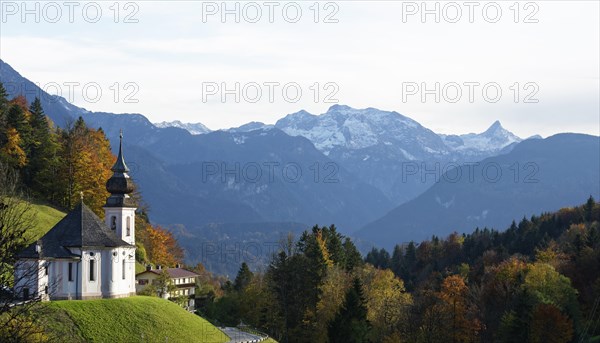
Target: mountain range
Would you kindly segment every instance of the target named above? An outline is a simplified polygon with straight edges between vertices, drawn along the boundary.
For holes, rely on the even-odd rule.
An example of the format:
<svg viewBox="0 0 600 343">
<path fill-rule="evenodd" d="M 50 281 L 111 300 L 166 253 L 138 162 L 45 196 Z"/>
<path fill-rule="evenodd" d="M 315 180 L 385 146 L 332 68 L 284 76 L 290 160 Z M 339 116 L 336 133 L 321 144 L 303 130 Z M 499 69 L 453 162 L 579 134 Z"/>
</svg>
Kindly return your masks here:
<svg viewBox="0 0 600 343">
<path fill-rule="evenodd" d="M 154 123 L 155 127 L 162 128 L 172 127 L 184 129 L 193 135 L 197 135 L 211 132 L 211 130 L 201 123 L 183 123 L 178 120 L 169 122 L 165 121 L 158 123 Z"/>
<path fill-rule="evenodd" d="M 66 127 L 81 115 L 90 127 L 103 129 L 113 146 L 117 147 L 119 132 L 123 128 L 125 156 L 134 178 L 150 208 L 152 221 L 169 227 L 177 232 L 189 258 L 196 260 L 200 256 L 198 244 L 208 237 L 218 243 L 259 241 L 266 237 L 275 240 L 287 230 L 296 232 L 315 224 L 325 225 L 334 224 L 345 234 L 355 233 L 361 239 L 382 246 L 434 234 L 444 235 L 452 231 L 470 231 L 475 226 L 505 227 L 507 220 L 580 203 L 591 194 L 598 196 L 598 163 L 589 154 L 597 153 L 598 137 L 568 134 L 541 139 L 521 139 L 495 122 L 485 132 L 455 135 L 438 134 L 400 113 L 372 108 L 356 109 L 342 105 L 333 105 L 324 114 L 315 115 L 302 111 L 286 115 L 272 126 L 254 122 L 226 130 L 210 131 L 201 123 L 189 124 L 176 121 L 153 124 L 142 114 L 119 114 L 89 111 L 71 104 L 62 97 L 50 96 L 0 59 L 0 77 L 10 96 L 25 95 L 30 103 L 37 96 L 41 98 L 44 110 L 57 126 Z M 466 182 L 446 182 L 450 173 L 476 162 L 494 162 L 507 169 L 518 161 L 520 168 L 531 162 L 538 166 L 540 182 L 534 185 L 506 181 L 508 176 L 496 183 Z M 586 166 L 586 171 L 570 170 L 561 165 L 563 157 L 572 166 Z M 239 265 L 224 267 L 210 261 L 214 269 L 234 271 Z M 530 171 L 522 170 L 520 177 Z"/>
<path fill-rule="evenodd" d="M 399 206 L 381 218 L 365 226 L 355 233 L 356 237 L 366 239 L 378 245 L 390 248 L 401 238 L 406 242 L 411 240 L 418 241 L 454 231 L 463 232 L 467 228 L 490 228 L 503 229 L 509 227 L 512 220 L 518 221 L 535 213 L 553 211 L 582 202 L 591 195 L 597 199 L 600 195 L 600 141 L 598 137 L 580 134 L 558 134 L 544 139 L 530 139 L 516 145 L 510 152 L 482 160 L 476 164 L 459 166 L 441 175 L 438 182 L 416 198 Z"/>
</svg>

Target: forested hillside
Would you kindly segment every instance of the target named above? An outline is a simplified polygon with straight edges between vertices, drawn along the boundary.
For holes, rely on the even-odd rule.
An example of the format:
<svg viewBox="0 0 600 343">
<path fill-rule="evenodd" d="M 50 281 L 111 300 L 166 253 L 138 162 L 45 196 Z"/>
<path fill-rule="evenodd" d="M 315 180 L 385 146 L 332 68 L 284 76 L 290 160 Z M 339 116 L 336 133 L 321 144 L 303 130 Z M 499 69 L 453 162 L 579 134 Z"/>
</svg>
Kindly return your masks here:
<svg viewBox="0 0 600 343">
<path fill-rule="evenodd" d="M 100 218 L 104 217 L 103 206 L 109 194 L 106 190 L 106 182 L 112 174 L 111 169 L 116 159 L 110 148 L 110 143 L 101 128 L 95 129 L 88 127 L 82 118 L 65 128 L 57 127 L 45 114 L 39 99 L 35 99 L 30 105 L 22 95 L 9 99 L 6 91 L 0 82 L 0 164 L 5 171 L 16 171 L 19 187 L 34 201 L 49 204 L 65 212 L 71 210 L 83 197 L 84 201 Z M 148 210 L 140 194 L 136 192 L 134 196 L 139 208 L 136 218 L 137 252 L 137 260 L 141 263 L 151 262 L 171 267 L 183 260 L 183 252 L 170 232 L 158 226 L 151 226 L 148 219 Z M 34 225 L 33 231 L 27 233 L 27 242 L 38 238 L 49 229 L 48 225 Z M 44 220 L 45 212 L 39 211 L 38 220 Z"/>
<path fill-rule="evenodd" d="M 315 227 L 295 241 L 291 240 L 273 260 L 265 273 L 253 273 L 243 264 L 234 283 L 224 285 L 225 296 L 204 304 L 203 313 L 220 323 L 232 323 L 241 320 L 261 328 L 282 342 L 562 342 L 591 342 L 600 335 L 598 304 L 600 300 L 600 204 L 590 197 L 584 205 L 522 219 L 503 232 L 487 229 L 477 229 L 471 234 L 452 234 L 445 238 L 433 237 L 429 240 L 396 246 L 393 252 L 374 249 L 362 260 L 351 241 L 339 234 L 334 227 Z"/>
</svg>

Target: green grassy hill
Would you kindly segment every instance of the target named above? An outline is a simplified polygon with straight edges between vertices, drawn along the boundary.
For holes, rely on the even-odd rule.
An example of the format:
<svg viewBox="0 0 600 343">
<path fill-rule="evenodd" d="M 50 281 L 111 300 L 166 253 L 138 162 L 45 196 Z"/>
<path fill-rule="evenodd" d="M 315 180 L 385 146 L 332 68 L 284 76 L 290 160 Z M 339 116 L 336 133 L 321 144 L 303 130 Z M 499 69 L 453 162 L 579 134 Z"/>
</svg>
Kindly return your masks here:
<svg viewBox="0 0 600 343">
<path fill-rule="evenodd" d="M 38 203 L 31 203 L 31 209 L 35 216 L 35 225 L 33 229 L 27 232 L 27 241 L 32 242 L 40 238 L 48 231 L 66 215 L 65 213 L 47 205 Z"/>
<path fill-rule="evenodd" d="M 51 313 L 46 324 L 46 328 L 72 342 L 78 341 L 85 342 L 176 342 L 218 343 L 229 341 L 228 337 L 211 324 L 202 318 L 186 311 L 174 303 L 160 298 L 137 296 L 128 298 L 75 301 L 56 301 L 44 304 Z"/>
</svg>

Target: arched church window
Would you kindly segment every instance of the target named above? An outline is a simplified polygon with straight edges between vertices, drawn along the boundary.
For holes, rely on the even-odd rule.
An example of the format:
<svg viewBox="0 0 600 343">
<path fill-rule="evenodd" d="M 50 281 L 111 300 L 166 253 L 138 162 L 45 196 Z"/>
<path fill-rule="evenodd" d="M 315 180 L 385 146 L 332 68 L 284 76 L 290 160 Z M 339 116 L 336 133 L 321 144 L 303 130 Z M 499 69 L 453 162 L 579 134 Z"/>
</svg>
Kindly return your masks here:
<svg viewBox="0 0 600 343">
<path fill-rule="evenodd" d="M 126 236 L 130 236 L 131 234 L 131 228 L 130 224 L 131 226 L 130 220 L 131 222 L 129 215 L 126 219 Z"/>
<path fill-rule="evenodd" d="M 95 262 L 96 261 L 92 259 L 90 260 L 89 261 L 89 281 L 95 281 L 96 279 Z"/>
<path fill-rule="evenodd" d="M 116 230 L 116 216 L 112 216 L 111 219 L 111 228 L 112 230 Z"/>
<path fill-rule="evenodd" d="M 126 262 L 124 258 L 122 261 L 122 279 L 125 280 L 126 278 Z"/>
</svg>

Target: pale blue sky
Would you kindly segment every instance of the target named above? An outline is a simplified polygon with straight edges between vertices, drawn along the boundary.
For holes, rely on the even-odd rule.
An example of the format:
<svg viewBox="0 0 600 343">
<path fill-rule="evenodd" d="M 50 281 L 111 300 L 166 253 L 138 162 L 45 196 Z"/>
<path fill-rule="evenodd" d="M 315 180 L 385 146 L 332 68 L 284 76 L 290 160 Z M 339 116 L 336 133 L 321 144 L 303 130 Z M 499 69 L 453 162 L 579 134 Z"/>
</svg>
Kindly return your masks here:
<svg viewBox="0 0 600 343">
<path fill-rule="evenodd" d="M 495 7 L 489 5 L 487 18 L 482 14 L 483 2 L 474 7 L 473 23 L 469 22 L 467 7 L 458 2 L 463 17 L 456 23 L 449 23 L 456 13 L 450 2 L 440 2 L 440 24 L 429 14 L 422 23 L 420 13 L 408 15 L 421 2 L 363 1 L 319 3 L 319 23 L 314 22 L 314 2 L 282 2 L 274 7 L 273 24 L 268 21 L 268 6 L 256 1 L 263 14 L 258 23 L 251 23 L 255 13 L 249 2 L 239 2 L 241 16 L 238 24 L 230 14 L 222 23 L 219 13 L 211 16 L 207 13 L 222 2 L 164 1 L 135 2 L 126 9 L 121 1 L 116 24 L 114 1 L 99 2 L 102 12 L 99 22 L 89 23 L 84 19 L 93 19 L 94 8 L 88 5 L 88 17 L 81 16 L 84 3 L 74 9 L 74 23 L 69 22 L 67 7 L 58 2 L 63 14 L 56 23 L 51 23 L 55 9 L 40 1 L 40 24 L 31 14 L 21 21 L 20 2 L 2 1 L 0 36 L 0 57 L 25 76 L 41 85 L 96 82 L 104 91 L 98 102 L 88 102 L 81 96 L 82 86 L 76 87 L 74 104 L 91 110 L 142 113 L 154 122 L 177 119 L 187 122 L 202 122 L 212 129 L 226 128 L 252 121 L 273 122 L 286 114 L 304 109 L 312 113 L 323 113 L 331 104 L 323 101 L 323 96 L 336 88 L 322 89 L 327 82 L 334 83 L 338 89 L 334 97 L 340 103 L 360 108 L 371 107 L 397 111 L 440 133 L 481 132 L 498 118 L 506 128 L 523 137 L 539 133 L 544 136 L 565 131 L 599 134 L 600 48 L 599 6 L 597 1 L 544 1 L 519 3 L 519 23 L 514 22 L 516 10 L 511 2 L 496 2 L 503 12 L 497 23 L 489 23 L 485 19 L 493 19 Z M 222 103 L 218 93 L 202 102 L 203 83 L 224 83 L 232 87 L 236 81 L 241 85 L 260 84 L 263 94 L 260 101 L 252 103 L 243 98 L 237 104 L 231 95 Z M 437 104 L 431 94 L 423 103 L 419 92 L 403 101 L 402 95 L 408 82 L 433 88 L 436 82 L 447 86 L 447 99 L 455 97 L 453 82 L 461 86 L 462 97 L 456 104 L 443 99 Z M 276 86 L 273 102 L 267 96 L 269 81 L 283 84 L 298 83 L 303 93 L 297 103 L 286 101 Z M 125 103 L 122 98 L 134 88 L 121 89 L 119 101 L 115 102 L 110 88 L 117 81 L 122 88 L 126 82 L 136 82 L 138 103 Z M 502 97 L 494 104 L 481 96 L 481 86 L 496 83 L 502 91 Z M 473 103 L 469 102 L 465 82 L 479 82 Z M 298 6 L 303 11 L 297 23 L 288 23 Z M 125 16 L 135 10 L 137 23 L 123 23 Z M 523 103 L 524 97 L 534 90 L 537 103 Z M 520 84 L 519 103 L 513 100 L 515 82 Z M 332 12 L 338 23 L 323 23 L 324 17 Z M 314 101 L 314 82 L 320 85 L 320 100 Z M 527 15 L 533 13 L 538 23 L 523 23 Z M 287 3 L 288 17 L 281 10 Z M 527 82 L 536 84 L 523 90 Z M 226 2 L 230 9 L 237 3 Z M 62 95 L 68 96 L 66 85 Z"/>
</svg>

